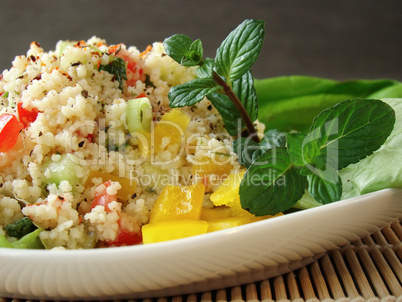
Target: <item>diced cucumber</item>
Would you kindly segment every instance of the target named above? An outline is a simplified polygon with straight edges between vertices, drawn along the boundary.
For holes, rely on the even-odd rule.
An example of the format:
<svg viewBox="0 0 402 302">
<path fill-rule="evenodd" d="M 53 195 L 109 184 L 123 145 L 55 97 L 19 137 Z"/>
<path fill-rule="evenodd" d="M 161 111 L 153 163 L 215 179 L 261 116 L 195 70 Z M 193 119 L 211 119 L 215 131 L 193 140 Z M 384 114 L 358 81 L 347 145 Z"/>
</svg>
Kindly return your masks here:
<svg viewBox="0 0 402 302">
<path fill-rule="evenodd" d="M 4 235 L 0 234 L 0 247 L 3 248 L 14 248 L 14 247 L 7 239 Z"/>
<path fill-rule="evenodd" d="M 74 188 L 79 182 L 79 178 L 76 174 L 76 169 L 78 166 L 77 162 L 74 159 L 74 155 L 70 154 L 61 154 L 59 160 L 55 161 L 51 159 L 44 164 L 44 169 L 43 169 L 45 177 L 45 185 L 54 184 L 59 185 L 61 181 L 65 180 L 69 182 L 70 185 Z"/>
<path fill-rule="evenodd" d="M 14 248 L 27 249 L 43 249 L 45 248 L 41 241 L 39 237 L 39 235 L 42 230 L 40 229 L 36 229 L 36 230 L 26 235 L 17 241 L 13 242 L 12 245 Z"/>
<path fill-rule="evenodd" d="M 77 43 L 73 41 L 69 41 L 65 40 L 63 41 L 59 41 L 56 46 L 56 52 L 58 55 L 58 57 L 60 57 L 64 54 L 63 53 L 67 46 L 72 46 Z"/>
<path fill-rule="evenodd" d="M 149 132 L 150 130 L 152 119 L 152 107 L 148 98 L 144 97 L 133 99 L 128 100 L 126 111 L 126 124 L 127 128 L 131 134 L 138 132 L 142 132 L 144 131 Z"/>
</svg>

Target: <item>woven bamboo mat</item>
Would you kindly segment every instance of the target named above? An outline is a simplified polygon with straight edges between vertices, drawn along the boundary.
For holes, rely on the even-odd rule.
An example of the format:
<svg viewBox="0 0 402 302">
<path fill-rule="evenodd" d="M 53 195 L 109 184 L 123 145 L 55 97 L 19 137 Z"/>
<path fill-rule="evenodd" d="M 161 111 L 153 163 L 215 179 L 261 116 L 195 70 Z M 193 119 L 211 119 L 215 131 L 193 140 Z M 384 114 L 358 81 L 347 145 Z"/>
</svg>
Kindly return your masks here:
<svg viewBox="0 0 402 302">
<path fill-rule="evenodd" d="M 398 220 L 372 235 L 335 250 L 330 251 L 316 262 L 297 270 L 280 276 L 255 283 L 219 290 L 190 295 L 140 300 L 134 302 L 247 302 L 293 301 L 297 302 L 332 301 L 342 302 L 350 301 L 354 302 L 367 301 L 393 301 L 402 302 L 402 228 L 401 221 Z M 0 298 L 0 302 L 18 302 L 22 300 Z"/>
</svg>

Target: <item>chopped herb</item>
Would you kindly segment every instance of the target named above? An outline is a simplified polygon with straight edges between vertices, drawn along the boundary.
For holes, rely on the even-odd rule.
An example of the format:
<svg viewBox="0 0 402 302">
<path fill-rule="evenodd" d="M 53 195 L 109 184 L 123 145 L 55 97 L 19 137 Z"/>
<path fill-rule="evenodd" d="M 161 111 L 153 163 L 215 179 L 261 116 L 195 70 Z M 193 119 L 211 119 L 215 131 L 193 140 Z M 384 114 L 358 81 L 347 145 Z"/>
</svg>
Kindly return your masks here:
<svg viewBox="0 0 402 302">
<path fill-rule="evenodd" d="M 37 229 L 37 228 L 28 217 L 25 217 L 13 223 L 8 225 L 4 228 L 8 236 L 13 237 L 19 239 Z"/>
<path fill-rule="evenodd" d="M 146 186 L 145 191 L 149 193 L 156 194 L 157 193 L 155 188 L 151 187 L 147 187 Z"/>
<path fill-rule="evenodd" d="M 124 60 L 123 59 L 118 57 L 110 56 L 110 60 L 109 64 L 104 65 L 100 65 L 98 69 L 100 71 L 106 71 L 114 75 L 113 80 L 117 80 L 119 83 L 119 87 L 122 91 L 123 87 L 123 80 L 127 80 L 126 68 L 126 64 Z"/>
<path fill-rule="evenodd" d="M 147 87 L 151 87 L 156 88 L 156 87 L 150 79 L 150 77 L 147 73 L 145 79 L 145 81 L 144 82 L 146 86 Z"/>
</svg>

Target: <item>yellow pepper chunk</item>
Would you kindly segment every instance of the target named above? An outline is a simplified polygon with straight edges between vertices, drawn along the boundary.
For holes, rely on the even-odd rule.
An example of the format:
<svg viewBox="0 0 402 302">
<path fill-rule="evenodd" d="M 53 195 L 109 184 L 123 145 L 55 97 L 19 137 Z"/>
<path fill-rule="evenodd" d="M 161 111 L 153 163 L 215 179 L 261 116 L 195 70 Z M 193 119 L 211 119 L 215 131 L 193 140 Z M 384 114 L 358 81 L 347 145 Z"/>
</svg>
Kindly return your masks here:
<svg viewBox="0 0 402 302">
<path fill-rule="evenodd" d="M 185 137 L 184 133 L 190 121 L 190 116 L 179 108 L 174 108 L 163 116 L 160 121 L 155 125 L 153 135 L 153 144 L 158 151 L 158 148 L 164 149 L 166 144 L 164 140 L 168 139 L 170 144 L 181 144 L 185 142 Z"/>
<path fill-rule="evenodd" d="M 215 231 L 227 229 L 242 225 L 247 223 L 249 222 L 245 219 L 241 217 L 225 217 L 227 218 L 217 220 L 209 221 L 208 222 L 208 228 L 207 232 L 213 232 Z"/>
<path fill-rule="evenodd" d="M 228 207 L 224 206 L 220 206 L 211 209 L 203 208 L 200 219 L 208 222 L 209 226 L 207 232 L 211 232 L 230 228 L 246 224 L 253 222 L 262 220 L 282 215 L 284 214 L 280 213 L 274 216 L 267 215 L 265 216 L 255 216 L 244 210 L 236 214 Z"/>
<path fill-rule="evenodd" d="M 212 209 L 204 209 L 200 218 L 207 221 L 210 225 L 208 232 L 227 228 L 245 224 L 282 215 L 282 212 L 274 216 L 269 215 L 261 216 L 256 216 L 243 209 L 241 205 L 239 193 L 239 187 L 245 171 L 241 172 L 232 174 L 225 179 L 215 192 L 211 194 L 210 199 L 216 207 Z"/>
<path fill-rule="evenodd" d="M 165 149 L 170 144 L 185 144 L 185 136 L 184 134 L 187 127 L 190 122 L 190 116 L 180 108 L 175 108 L 165 114 L 158 123 L 156 123 L 154 127 L 151 127 L 151 132 L 141 131 L 143 132 L 138 131 L 137 136 L 139 147 L 143 157 L 147 157 L 151 152 L 156 153 L 160 151 Z"/>
<path fill-rule="evenodd" d="M 203 208 L 202 210 L 200 219 L 208 222 L 208 228 L 207 232 L 211 232 L 225 229 L 241 225 L 247 223 L 244 218 L 240 217 L 234 217 L 232 212 L 230 208 L 225 206 L 219 206 L 221 207 L 209 208 Z"/>
<path fill-rule="evenodd" d="M 245 171 L 231 174 L 224 180 L 215 192 L 211 194 L 210 199 L 215 206 L 226 206 L 230 207 L 233 212 L 239 214 L 243 214 L 241 213 L 245 212 L 249 213 L 242 208 L 240 203 L 239 188 Z"/>
<path fill-rule="evenodd" d="M 184 219 L 197 220 L 200 218 L 205 188 L 205 186 L 201 183 L 188 186 L 179 186 L 169 185 L 165 186 L 155 203 L 151 212 L 150 222 L 151 224 L 156 222 L 172 220 L 179 220 Z"/>
<path fill-rule="evenodd" d="M 119 189 L 116 195 L 117 198 L 123 200 L 128 200 L 132 194 L 134 194 L 137 186 L 136 182 L 127 178 L 121 177 L 107 173 L 99 171 L 91 171 L 87 180 L 85 184 L 85 187 L 89 187 L 93 186 L 93 184 L 91 180 L 94 178 L 101 178 L 103 183 L 109 180 L 113 182 L 119 182 L 121 186 L 121 189 Z"/>
<path fill-rule="evenodd" d="M 204 208 L 202 209 L 200 219 L 202 220 L 209 221 L 218 220 L 233 216 L 233 214 L 230 208 L 225 206 L 219 206 L 221 207 L 208 208 Z"/>
<path fill-rule="evenodd" d="M 227 175 L 231 172 L 232 168 L 231 164 L 227 162 L 220 162 L 214 161 L 211 159 L 205 158 L 204 160 L 194 164 L 193 167 L 193 175 L 196 175 L 196 177 L 201 178 L 212 174 L 220 176 Z"/>
<path fill-rule="evenodd" d="M 203 234 L 207 232 L 208 227 L 208 223 L 201 220 L 183 219 L 181 220 L 164 221 L 148 224 L 143 226 L 142 229 L 143 243 L 146 244 L 165 241 L 184 238 L 197 235 Z"/>
<path fill-rule="evenodd" d="M 162 122 L 170 122 L 175 124 L 184 132 L 186 129 L 190 121 L 190 116 L 185 112 L 179 108 L 174 108 L 163 116 L 161 119 Z M 175 127 L 176 129 L 177 131 L 177 127 Z"/>
</svg>

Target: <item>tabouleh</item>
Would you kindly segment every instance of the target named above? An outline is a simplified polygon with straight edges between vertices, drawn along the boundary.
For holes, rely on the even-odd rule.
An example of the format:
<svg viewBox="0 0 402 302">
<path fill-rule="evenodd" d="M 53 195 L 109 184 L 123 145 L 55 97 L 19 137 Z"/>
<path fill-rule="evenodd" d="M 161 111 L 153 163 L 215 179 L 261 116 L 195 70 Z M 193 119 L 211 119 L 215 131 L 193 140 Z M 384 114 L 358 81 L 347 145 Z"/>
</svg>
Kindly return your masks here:
<svg viewBox="0 0 402 302">
<path fill-rule="evenodd" d="M 341 100 L 342 92 L 333 107 L 326 107 L 311 121 L 310 114 L 296 113 L 303 118 L 302 124 L 311 123 L 307 133 L 292 127 L 286 130 L 263 126 L 258 120 L 258 102 L 255 82 L 250 69 L 256 60 L 263 44 L 264 21 L 247 19 L 228 35 L 217 50 L 215 58 L 204 58 L 201 40 L 178 34 L 148 46 L 143 52 L 123 44 L 109 45 L 102 39 L 93 37 L 87 41 L 59 41 L 54 51 L 46 52 L 34 41 L 25 56 L 16 56 L 12 67 L 0 75 L 0 247 L 21 248 L 90 248 L 145 244 L 182 238 L 237 226 L 283 214 L 294 210 L 307 209 L 388 187 L 401 187 L 400 171 L 393 160 L 391 170 L 383 162 L 400 158 L 400 99 L 377 99 L 386 95 L 400 93 L 399 83 L 383 81 L 372 85 L 395 85 L 373 94 L 367 82 L 337 83 L 300 78 L 278 78 L 264 83 L 264 92 L 274 96 L 276 111 L 283 115 L 310 100 L 309 90 L 319 94 L 321 103 L 326 91 L 337 91 L 341 87 L 362 93 L 366 88 L 366 98 Z M 376 174 L 372 184 L 370 175 L 379 166 L 384 173 Z M 315 87 L 324 88 L 323 96 Z M 364 85 L 357 89 L 352 85 Z"/>
<path fill-rule="evenodd" d="M 195 79 L 195 70 L 191 67 L 183 67 L 167 56 L 162 43 L 155 43 L 142 52 L 135 47 L 128 47 L 123 44 L 109 45 L 97 36 L 85 41 L 59 41 L 54 51 L 45 52 L 38 43 L 33 42 L 26 55 L 16 56 L 10 69 L 3 72 L 0 79 L 0 115 L 8 130 L 2 136 L 0 159 L 0 235 L 15 243 L 20 238 L 7 231 L 25 219 L 32 222 L 41 242 L 45 248 L 90 248 L 138 244 L 143 242 L 141 227 L 153 220 L 160 223 L 149 224 L 149 232 L 160 235 L 162 239 L 151 238 L 149 242 L 164 240 L 162 233 L 181 233 L 177 230 L 194 230 L 195 234 L 240 224 L 238 217 L 242 217 L 242 223 L 253 221 L 254 216 L 242 209 L 238 202 L 236 176 L 244 173 L 231 146 L 231 138 L 226 131 L 220 115 L 207 99 L 193 106 L 171 109 L 167 97 L 170 87 Z M 152 217 L 152 210 L 156 202 L 166 217 L 159 220 L 157 210 Z M 168 199 L 174 206 L 167 210 L 161 204 Z M 232 189 L 218 189 L 224 179 Z M 215 218 L 222 218 L 219 225 L 207 224 Z M 233 204 L 222 203 L 222 196 Z M 180 222 L 174 218 L 184 214 Z"/>
</svg>

